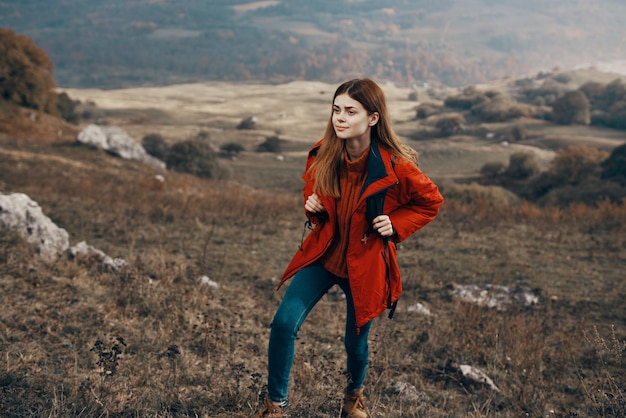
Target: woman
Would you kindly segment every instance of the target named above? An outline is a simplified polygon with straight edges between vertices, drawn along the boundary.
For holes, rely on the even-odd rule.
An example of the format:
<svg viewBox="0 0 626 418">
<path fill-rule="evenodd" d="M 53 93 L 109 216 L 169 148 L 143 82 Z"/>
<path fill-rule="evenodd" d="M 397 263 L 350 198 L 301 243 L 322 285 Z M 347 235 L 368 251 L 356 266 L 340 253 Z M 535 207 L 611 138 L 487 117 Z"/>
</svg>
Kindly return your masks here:
<svg viewBox="0 0 626 418">
<path fill-rule="evenodd" d="M 443 200 L 436 185 L 417 168 L 417 154 L 398 140 L 390 125 L 384 94 L 378 85 L 370 79 L 355 79 L 343 83 L 334 94 L 331 114 L 324 137 L 310 151 L 304 176 L 304 208 L 311 231 L 287 267 L 279 287 L 289 278 L 293 278 L 272 321 L 268 355 L 268 392 L 258 417 L 282 417 L 286 408 L 288 389 L 296 336 L 304 320 L 313 307 L 332 286 L 339 285 L 346 295 L 347 307 L 344 343 L 347 355 L 347 370 L 349 378 L 343 399 L 342 416 L 353 418 L 369 417 L 364 401 L 363 388 L 368 360 L 368 336 L 372 320 L 389 308 L 392 314 L 402 289 L 395 244 L 401 242 L 434 219 Z"/>
</svg>

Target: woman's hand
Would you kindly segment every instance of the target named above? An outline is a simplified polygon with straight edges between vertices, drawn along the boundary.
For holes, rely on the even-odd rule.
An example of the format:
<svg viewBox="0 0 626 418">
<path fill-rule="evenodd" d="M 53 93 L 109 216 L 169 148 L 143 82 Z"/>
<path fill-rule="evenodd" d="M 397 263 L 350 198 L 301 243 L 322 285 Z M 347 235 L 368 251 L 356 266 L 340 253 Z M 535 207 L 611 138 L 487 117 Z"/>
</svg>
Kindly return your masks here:
<svg viewBox="0 0 626 418">
<path fill-rule="evenodd" d="M 372 223 L 374 228 L 381 236 L 386 237 L 390 237 L 394 234 L 394 230 L 390 219 L 388 215 L 380 215 L 373 219 Z"/>
<path fill-rule="evenodd" d="M 326 210 L 324 206 L 318 196 L 315 193 L 308 197 L 308 198 L 305 204 L 305 209 L 309 212 L 314 213 L 325 212 Z"/>
</svg>

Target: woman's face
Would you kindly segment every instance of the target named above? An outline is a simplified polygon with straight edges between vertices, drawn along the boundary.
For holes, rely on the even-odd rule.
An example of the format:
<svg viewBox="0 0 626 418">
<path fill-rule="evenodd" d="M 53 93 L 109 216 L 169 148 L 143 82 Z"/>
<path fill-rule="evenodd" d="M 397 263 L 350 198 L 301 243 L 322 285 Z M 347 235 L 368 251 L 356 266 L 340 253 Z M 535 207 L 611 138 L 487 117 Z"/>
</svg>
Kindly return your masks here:
<svg viewBox="0 0 626 418">
<path fill-rule="evenodd" d="M 342 94 L 335 97 L 333 105 L 332 123 L 337 137 L 345 140 L 350 139 L 369 138 L 371 126 L 374 126 L 378 120 L 378 113 L 376 112 L 369 115 L 361 103 L 353 99 L 347 94 Z"/>
</svg>

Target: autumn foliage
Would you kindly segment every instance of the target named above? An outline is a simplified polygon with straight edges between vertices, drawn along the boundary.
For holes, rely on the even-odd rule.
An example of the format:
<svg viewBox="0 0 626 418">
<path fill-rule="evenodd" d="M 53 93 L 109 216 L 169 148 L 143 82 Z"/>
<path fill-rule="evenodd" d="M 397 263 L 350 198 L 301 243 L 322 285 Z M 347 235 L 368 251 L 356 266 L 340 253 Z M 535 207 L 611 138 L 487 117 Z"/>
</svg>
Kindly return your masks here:
<svg viewBox="0 0 626 418">
<path fill-rule="evenodd" d="M 26 36 L 17 34 L 12 30 L 0 27 L 0 94 L 2 99 L 21 106 L 53 114 L 57 112 L 56 106 L 57 100 L 54 90 L 55 84 L 53 77 L 53 64 L 45 51 L 36 46 L 32 40 Z"/>
</svg>

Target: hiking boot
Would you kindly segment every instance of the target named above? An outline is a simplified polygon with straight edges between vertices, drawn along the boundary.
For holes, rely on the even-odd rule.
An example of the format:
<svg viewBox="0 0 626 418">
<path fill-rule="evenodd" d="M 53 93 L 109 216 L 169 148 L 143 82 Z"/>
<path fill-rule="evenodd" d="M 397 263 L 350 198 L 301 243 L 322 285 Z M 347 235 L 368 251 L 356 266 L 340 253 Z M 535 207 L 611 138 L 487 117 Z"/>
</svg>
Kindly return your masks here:
<svg viewBox="0 0 626 418">
<path fill-rule="evenodd" d="M 286 409 L 286 405 L 278 404 L 273 403 L 267 395 L 264 400 L 263 406 L 256 417 L 259 418 L 278 418 L 287 417 L 284 413 L 284 409 Z"/>
<path fill-rule="evenodd" d="M 371 418 L 364 403 L 363 388 L 352 391 L 353 392 L 344 394 L 343 404 L 341 414 L 342 417 L 347 418 Z"/>
</svg>

